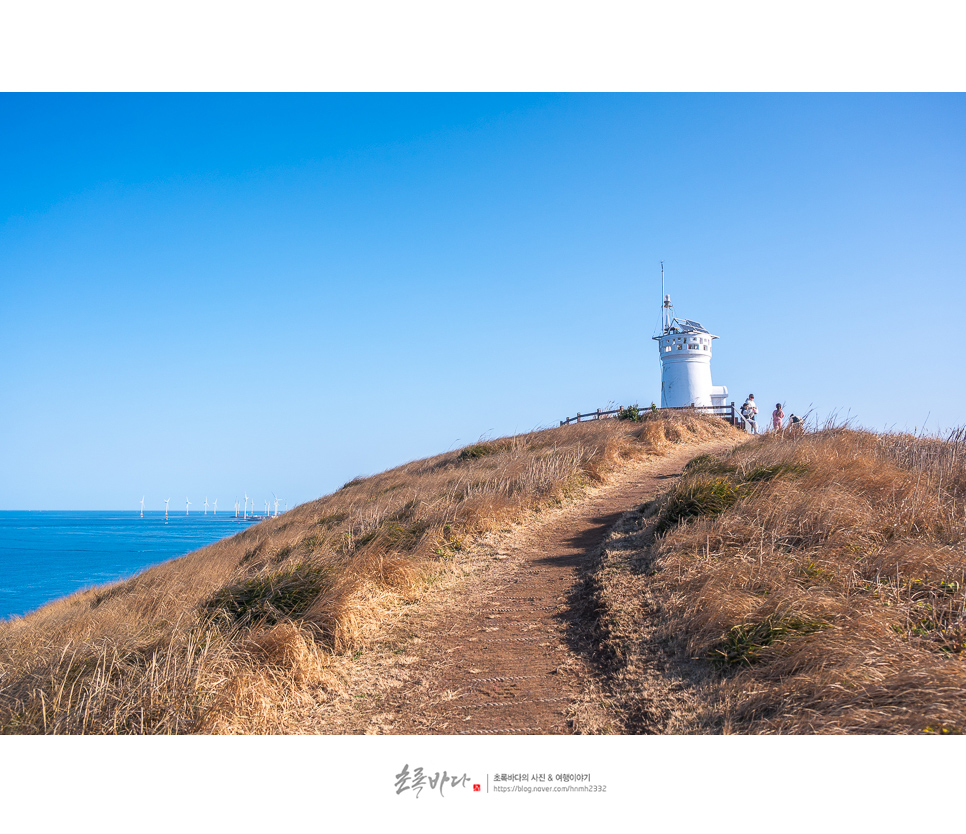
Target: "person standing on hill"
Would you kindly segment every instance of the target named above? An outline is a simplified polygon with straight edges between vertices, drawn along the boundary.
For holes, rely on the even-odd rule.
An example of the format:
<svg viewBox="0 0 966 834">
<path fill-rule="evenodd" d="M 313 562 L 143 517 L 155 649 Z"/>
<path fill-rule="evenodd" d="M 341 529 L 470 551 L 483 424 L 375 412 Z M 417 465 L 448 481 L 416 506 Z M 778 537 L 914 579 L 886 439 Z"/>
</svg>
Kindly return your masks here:
<svg viewBox="0 0 966 834">
<path fill-rule="evenodd" d="M 777 432 L 782 430 L 784 418 L 785 416 L 781 404 L 778 402 L 772 416 L 773 426 L 773 430 Z"/>
<path fill-rule="evenodd" d="M 747 424 L 749 424 L 751 433 L 758 434 L 757 418 L 758 408 L 754 400 L 754 394 L 749 394 L 748 398 L 742 406 L 741 413 Z"/>
</svg>

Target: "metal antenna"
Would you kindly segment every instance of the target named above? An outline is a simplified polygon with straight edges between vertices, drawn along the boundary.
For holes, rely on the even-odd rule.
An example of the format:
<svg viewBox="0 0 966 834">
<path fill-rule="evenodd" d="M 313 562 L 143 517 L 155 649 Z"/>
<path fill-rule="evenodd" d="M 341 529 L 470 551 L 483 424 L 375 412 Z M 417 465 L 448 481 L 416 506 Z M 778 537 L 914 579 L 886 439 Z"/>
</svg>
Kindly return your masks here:
<svg viewBox="0 0 966 834">
<path fill-rule="evenodd" d="M 669 296 L 665 292 L 664 262 L 661 260 L 662 280 L 662 333 L 666 334 L 671 331 L 673 320 L 672 312 L 672 307 Z"/>
<path fill-rule="evenodd" d="M 665 287 L 664 264 L 663 259 L 661 262 L 662 290 L 662 311 L 661 315 L 662 319 L 662 332 L 666 332 L 665 323 L 665 315 L 664 311 L 665 301 Z"/>
</svg>

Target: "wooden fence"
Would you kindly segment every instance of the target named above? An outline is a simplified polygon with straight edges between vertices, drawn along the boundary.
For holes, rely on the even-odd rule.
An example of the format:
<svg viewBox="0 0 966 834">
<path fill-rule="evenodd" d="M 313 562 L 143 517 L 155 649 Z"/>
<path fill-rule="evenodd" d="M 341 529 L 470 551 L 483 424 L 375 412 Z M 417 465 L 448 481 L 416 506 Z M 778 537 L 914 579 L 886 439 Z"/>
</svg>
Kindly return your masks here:
<svg viewBox="0 0 966 834">
<path fill-rule="evenodd" d="M 732 425 L 739 428 L 744 428 L 744 421 L 732 400 L 731 404 L 718 406 L 699 406 L 693 405 L 682 407 L 670 407 L 659 409 L 669 411 L 690 411 L 696 413 L 710 414 L 721 417 L 726 420 Z M 616 409 L 608 411 L 597 410 L 586 414 L 579 413 L 575 416 L 559 422 L 562 426 L 589 420 L 596 420 L 615 417 L 618 413 L 625 409 L 621 406 Z M 640 409 L 642 414 L 646 414 L 650 409 Z"/>
</svg>

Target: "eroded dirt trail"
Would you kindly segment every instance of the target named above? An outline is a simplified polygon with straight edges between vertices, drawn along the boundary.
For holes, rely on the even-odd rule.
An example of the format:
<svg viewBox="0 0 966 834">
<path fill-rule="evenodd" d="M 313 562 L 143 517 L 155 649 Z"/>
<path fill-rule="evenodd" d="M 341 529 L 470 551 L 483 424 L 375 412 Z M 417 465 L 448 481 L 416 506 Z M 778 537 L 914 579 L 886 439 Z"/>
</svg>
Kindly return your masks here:
<svg viewBox="0 0 966 834">
<path fill-rule="evenodd" d="M 595 489 L 577 504 L 541 514 L 540 520 L 473 549 L 460 581 L 401 619 L 383 656 L 370 658 L 369 687 L 355 697 L 354 717 L 348 723 L 342 715 L 340 731 L 403 734 L 565 734 L 574 732 L 574 707 L 592 680 L 590 619 L 575 598 L 581 569 L 622 514 L 659 494 L 679 475 L 685 463 L 698 454 L 729 448 L 733 443 L 714 441 L 681 446 L 667 455 L 633 463 L 606 486 Z"/>
</svg>

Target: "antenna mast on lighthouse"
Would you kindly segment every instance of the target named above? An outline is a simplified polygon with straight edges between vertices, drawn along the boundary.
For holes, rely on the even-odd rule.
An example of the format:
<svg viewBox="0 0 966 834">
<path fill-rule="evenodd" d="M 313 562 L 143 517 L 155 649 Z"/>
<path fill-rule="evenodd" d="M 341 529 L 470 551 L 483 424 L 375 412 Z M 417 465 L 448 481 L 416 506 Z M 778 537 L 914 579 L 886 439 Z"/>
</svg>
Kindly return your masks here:
<svg viewBox="0 0 966 834">
<path fill-rule="evenodd" d="M 661 262 L 662 286 L 662 331 L 665 335 L 671 330 L 672 320 L 672 308 L 669 295 L 665 294 L 665 287 L 664 264 L 663 259 Z"/>
</svg>

